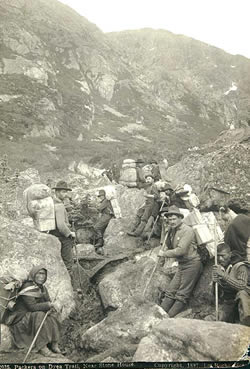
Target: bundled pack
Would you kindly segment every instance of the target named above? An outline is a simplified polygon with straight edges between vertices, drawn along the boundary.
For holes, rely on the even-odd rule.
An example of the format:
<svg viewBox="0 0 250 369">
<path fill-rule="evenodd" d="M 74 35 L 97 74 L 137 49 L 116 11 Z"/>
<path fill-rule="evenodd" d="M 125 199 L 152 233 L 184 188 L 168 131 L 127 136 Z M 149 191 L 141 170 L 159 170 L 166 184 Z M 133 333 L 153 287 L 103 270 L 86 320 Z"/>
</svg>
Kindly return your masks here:
<svg viewBox="0 0 250 369">
<path fill-rule="evenodd" d="M 55 229 L 55 216 L 54 203 L 51 195 L 51 191 L 49 187 L 43 184 L 33 184 L 24 191 L 24 197 L 27 210 L 29 214 L 33 219 L 34 227 L 38 230 L 42 232 L 46 232 Z"/>
<path fill-rule="evenodd" d="M 137 176 L 136 165 L 136 161 L 132 159 L 125 159 L 123 162 L 121 170 L 120 175 L 119 183 L 126 186 L 131 188 L 136 187 L 137 187 Z"/>
</svg>

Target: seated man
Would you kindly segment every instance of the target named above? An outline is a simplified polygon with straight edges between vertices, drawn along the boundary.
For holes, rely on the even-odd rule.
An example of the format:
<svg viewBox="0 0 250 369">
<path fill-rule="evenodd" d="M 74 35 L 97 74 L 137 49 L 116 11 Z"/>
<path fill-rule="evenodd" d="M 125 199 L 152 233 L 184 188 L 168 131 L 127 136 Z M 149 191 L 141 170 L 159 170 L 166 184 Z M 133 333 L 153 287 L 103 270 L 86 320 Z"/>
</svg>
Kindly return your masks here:
<svg viewBox="0 0 250 369">
<path fill-rule="evenodd" d="M 110 201 L 106 198 L 106 194 L 104 190 L 100 190 L 98 195 L 100 202 L 98 209 L 99 211 L 99 218 L 95 224 L 94 227 L 95 243 L 95 247 L 96 253 L 103 255 L 104 254 L 103 250 L 103 246 L 104 242 L 103 237 L 105 230 L 107 227 L 111 219 L 114 217 L 114 213 L 112 205 Z"/>
<path fill-rule="evenodd" d="M 60 324 L 58 320 L 54 305 L 51 301 L 47 289 L 44 285 L 47 278 L 47 269 L 41 265 L 31 268 L 28 279 L 23 284 L 16 302 L 13 308 L 7 312 L 4 323 L 9 327 L 13 338 L 13 342 L 16 347 L 20 349 L 26 349 L 28 350 L 45 316 L 46 312 L 49 312 L 36 339 L 34 346 L 36 350 L 46 357 L 55 357 L 61 353 L 58 344 L 60 337 Z M 48 344 L 50 345 L 50 349 L 48 348 Z"/>
<path fill-rule="evenodd" d="M 154 180 L 152 174 L 148 173 L 145 177 L 146 183 L 147 185 L 145 197 L 146 197 L 145 203 L 139 208 L 137 212 L 135 221 L 130 232 L 126 233 L 130 236 L 138 237 L 141 236 L 148 221 L 151 215 L 159 214 L 158 213 L 159 209 L 159 205 L 157 201 L 159 198 L 159 192 L 154 184 Z"/>
<path fill-rule="evenodd" d="M 248 266 L 243 262 L 232 263 L 232 252 L 226 243 L 220 243 L 217 247 L 217 252 L 219 265 L 213 267 L 212 276 L 213 282 L 218 282 L 219 288 L 219 294 L 221 298 L 221 311 L 219 311 L 219 320 L 222 321 L 234 323 L 238 320 L 238 315 L 241 323 L 244 324 L 250 325 L 250 287 L 247 286 L 248 280 Z M 241 307 L 244 307 L 244 310 L 238 311 L 238 303 L 240 302 Z"/>
<path fill-rule="evenodd" d="M 183 222 L 183 216 L 175 205 L 169 207 L 168 212 L 164 213 L 168 220 L 168 231 L 165 243 L 167 248 L 159 251 L 158 257 L 175 258 L 178 262 L 178 269 L 175 275 L 171 281 L 165 294 L 165 297 L 160 306 L 168 313 L 169 317 L 173 317 L 182 311 L 187 303 L 190 296 L 199 278 L 202 271 L 202 264 L 197 249 L 197 245 L 194 230 Z"/>
</svg>

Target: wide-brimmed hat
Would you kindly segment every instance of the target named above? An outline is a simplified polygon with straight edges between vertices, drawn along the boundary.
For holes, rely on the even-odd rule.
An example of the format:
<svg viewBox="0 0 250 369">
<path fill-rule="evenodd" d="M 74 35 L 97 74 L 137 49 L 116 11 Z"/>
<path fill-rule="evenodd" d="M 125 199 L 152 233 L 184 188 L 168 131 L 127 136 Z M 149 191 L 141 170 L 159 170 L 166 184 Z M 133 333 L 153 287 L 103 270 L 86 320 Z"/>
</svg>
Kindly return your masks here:
<svg viewBox="0 0 250 369">
<path fill-rule="evenodd" d="M 180 210 L 177 206 L 173 205 L 171 206 L 170 206 L 167 213 L 166 214 L 167 218 L 168 217 L 172 215 L 175 215 L 179 217 L 184 218 L 184 216 L 180 211 Z"/>
<path fill-rule="evenodd" d="M 53 186 L 53 189 L 58 190 L 63 190 L 72 191 L 72 189 L 68 187 L 68 185 L 66 181 L 61 180 L 61 181 L 58 182 L 54 188 Z"/>
<path fill-rule="evenodd" d="M 165 191 L 169 190 L 174 191 L 171 185 L 169 184 L 165 184 L 163 190 Z"/>
<path fill-rule="evenodd" d="M 142 159 L 139 158 L 134 161 L 137 163 L 144 163 L 146 162 Z"/>
<path fill-rule="evenodd" d="M 99 197 L 104 196 L 106 196 L 106 194 L 105 190 L 101 189 L 101 191 L 100 189 L 97 196 Z"/>
<path fill-rule="evenodd" d="M 168 213 L 169 208 L 167 207 L 163 207 L 159 212 L 159 214 Z"/>
</svg>

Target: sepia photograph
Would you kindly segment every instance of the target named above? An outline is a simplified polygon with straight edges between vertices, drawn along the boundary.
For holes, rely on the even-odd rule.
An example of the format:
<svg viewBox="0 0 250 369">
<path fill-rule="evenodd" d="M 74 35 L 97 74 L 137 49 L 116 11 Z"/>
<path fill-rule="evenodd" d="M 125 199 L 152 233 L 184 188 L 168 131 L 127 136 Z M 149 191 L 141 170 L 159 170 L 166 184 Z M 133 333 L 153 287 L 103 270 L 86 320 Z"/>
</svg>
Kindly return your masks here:
<svg viewBox="0 0 250 369">
<path fill-rule="evenodd" d="M 249 367 L 250 359 L 250 27 L 250 2 L 242 0 L 0 0 L 0 369 L 189 368 Z"/>
</svg>

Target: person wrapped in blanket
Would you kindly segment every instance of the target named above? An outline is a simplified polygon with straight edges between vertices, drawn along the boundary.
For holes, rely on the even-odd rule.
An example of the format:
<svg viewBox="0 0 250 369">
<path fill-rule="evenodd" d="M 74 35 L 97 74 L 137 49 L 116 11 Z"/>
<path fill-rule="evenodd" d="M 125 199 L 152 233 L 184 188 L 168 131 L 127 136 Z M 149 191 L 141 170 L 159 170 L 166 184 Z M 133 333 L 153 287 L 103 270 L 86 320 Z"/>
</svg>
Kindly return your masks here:
<svg viewBox="0 0 250 369">
<path fill-rule="evenodd" d="M 47 279 L 47 269 L 42 265 L 32 267 L 27 279 L 22 285 L 21 289 L 18 293 L 18 297 L 14 306 L 11 310 L 7 312 L 4 323 L 9 327 L 12 337 L 14 346 L 19 349 L 26 349 L 28 350 L 47 312 L 49 311 L 35 342 L 34 347 L 35 351 L 46 357 L 55 357 L 61 354 L 58 344 L 60 337 L 60 323 L 57 316 L 55 303 L 52 303 L 47 289 L 44 284 Z M 48 347 L 50 344 L 50 350 Z"/>
</svg>

